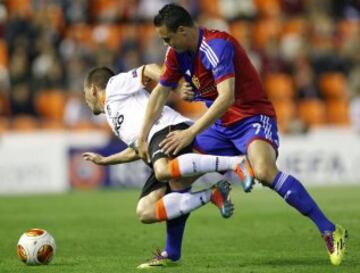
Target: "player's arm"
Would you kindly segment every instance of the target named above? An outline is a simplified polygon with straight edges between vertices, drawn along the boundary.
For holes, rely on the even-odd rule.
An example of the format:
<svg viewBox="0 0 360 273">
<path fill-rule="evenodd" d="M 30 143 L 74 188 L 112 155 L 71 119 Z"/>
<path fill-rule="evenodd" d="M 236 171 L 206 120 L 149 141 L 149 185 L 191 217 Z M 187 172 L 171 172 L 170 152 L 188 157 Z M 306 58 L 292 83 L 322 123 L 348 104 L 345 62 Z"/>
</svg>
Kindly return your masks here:
<svg viewBox="0 0 360 273">
<path fill-rule="evenodd" d="M 176 155 L 183 148 L 190 144 L 193 140 L 197 134 L 198 134 L 214 123 L 217 119 L 221 117 L 235 101 L 235 78 L 231 77 L 222 81 L 217 85 L 218 93 L 218 97 L 214 101 L 210 108 L 206 111 L 204 115 L 200 118 L 191 126 L 188 129 L 180 131 L 176 131 L 169 133 L 165 139 L 159 144 L 166 153 Z"/>
<path fill-rule="evenodd" d="M 124 150 L 118 153 L 116 153 L 106 157 L 96 153 L 90 152 L 83 153 L 83 158 L 88 161 L 90 161 L 96 164 L 101 165 L 110 165 L 126 163 L 134 161 L 140 159 L 135 149 L 129 147 Z"/>
<path fill-rule="evenodd" d="M 171 87 L 166 87 L 158 84 L 151 93 L 149 97 L 149 100 L 147 105 L 146 110 L 138 140 L 139 156 L 144 159 L 145 162 L 149 162 L 150 157 L 149 159 L 147 140 L 151 129 L 156 119 L 158 119 L 170 93 Z"/>
<path fill-rule="evenodd" d="M 154 81 L 159 82 L 161 73 L 161 66 L 157 64 L 146 64 L 148 65 L 144 65 L 144 67 L 143 74 L 145 78 L 148 78 Z"/>
<path fill-rule="evenodd" d="M 226 79 L 218 84 L 217 87 L 218 93 L 218 97 L 214 101 L 210 108 L 206 111 L 204 115 L 195 122 L 189 129 L 194 136 L 198 134 L 211 125 L 226 112 L 231 105 L 235 102 L 235 77 L 230 78 Z"/>
</svg>

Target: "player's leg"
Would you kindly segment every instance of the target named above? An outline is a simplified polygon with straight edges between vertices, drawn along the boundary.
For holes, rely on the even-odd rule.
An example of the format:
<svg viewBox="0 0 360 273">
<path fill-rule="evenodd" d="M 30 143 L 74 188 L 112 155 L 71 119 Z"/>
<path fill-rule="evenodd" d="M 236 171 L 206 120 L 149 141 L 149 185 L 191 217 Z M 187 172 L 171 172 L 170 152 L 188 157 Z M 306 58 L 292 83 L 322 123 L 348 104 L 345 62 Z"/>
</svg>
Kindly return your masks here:
<svg viewBox="0 0 360 273">
<path fill-rule="evenodd" d="M 172 181 L 174 190 L 166 194 L 166 187 L 162 186 L 164 183 L 157 181 L 153 174 L 148 180 L 145 187 L 154 189 L 150 193 L 144 194 L 139 201 L 137 207 L 137 215 L 142 223 L 151 223 L 169 220 L 177 218 L 201 207 L 210 202 L 217 206 L 220 210 L 221 215 L 225 218 L 229 218 L 233 212 L 233 206 L 230 200 L 229 194 L 230 192 L 230 184 L 225 181 L 220 181 L 210 188 L 196 192 L 190 192 L 190 185 L 194 182 L 195 178 L 188 178 L 185 180 L 173 182 Z"/>
<path fill-rule="evenodd" d="M 271 188 L 279 194 L 288 204 L 296 209 L 305 216 L 312 220 L 324 238 L 330 257 L 331 262 L 336 265 L 340 264 L 345 250 L 345 244 L 346 230 L 339 226 L 335 226 L 324 214 L 299 180 L 292 176 L 278 170 L 276 166 L 276 153 L 272 146 L 267 142 L 260 140 L 256 140 L 251 142 L 248 148 L 248 155 L 256 178 L 263 184 Z"/>
<path fill-rule="evenodd" d="M 221 180 L 211 187 L 207 189 L 201 191 L 195 192 L 191 192 L 173 191 L 160 199 L 156 203 L 156 216 L 159 221 L 173 219 L 197 209 L 206 204 L 211 202 L 219 208 L 221 214 L 224 218 L 228 218 L 232 215 L 233 211 L 233 205 L 230 200 L 230 183 L 224 180 Z M 189 180 L 189 178 L 186 180 L 193 182 L 194 179 Z M 172 183 L 176 183 L 174 180 Z"/>
<path fill-rule="evenodd" d="M 140 264 L 137 268 L 141 269 L 145 269 L 149 268 L 170 266 L 181 257 L 181 252 L 182 240 L 186 222 L 188 218 L 189 214 L 187 214 L 172 220 L 166 221 L 166 244 L 163 251 L 157 250 L 155 252 L 153 258 L 144 263 Z M 155 206 L 157 201 L 162 198 L 165 194 L 170 193 L 171 190 L 168 183 L 164 183 L 157 181 L 155 176 L 153 173 L 146 182 L 143 188 L 137 208 L 137 214 L 143 223 L 152 223 L 157 221 L 156 216 L 156 211 Z M 186 187 L 183 191 L 187 192 L 189 189 L 186 185 L 182 185 L 179 183 L 173 187 L 180 191 L 181 187 Z"/>
<path fill-rule="evenodd" d="M 221 156 L 207 155 L 192 153 L 188 153 L 179 156 L 169 161 L 168 164 L 162 164 L 157 162 L 154 164 L 154 168 L 157 178 L 162 181 L 174 178 L 189 177 L 206 173 L 211 172 L 236 171 L 238 165 L 245 161 L 245 157 L 241 156 Z"/>
<path fill-rule="evenodd" d="M 173 212 L 166 212 L 168 201 L 172 209 L 176 211 L 176 206 L 184 203 L 183 200 L 178 200 L 178 196 L 182 194 L 185 195 L 190 194 L 190 187 L 192 180 L 188 179 L 185 181 L 177 181 L 172 183 L 172 192 L 166 194 L 170 190 L 164 184 L 156 180 L 154 175 L 152 175 L 145 185 L 137 208 L 137 212 L 141 220 L 146 223 L 150 223 L 158 221 L 156 210 L 156 204 L 160 201 L 163 203 L 162 207 L 165 208 L 165 214 Z M 139 269 L 173 265 L 173 262 L 179 260 L 181 256 L 181 252 L 182 240 L 186 222 L 188 218 L 189 214 L 178 213 L 179 217 L 166 221 L 166 232 L 167 230 L 166 245 L 164 251 L 156 251 L 154 257 L 149 261 L 138 266 Z M 219 198 L 217 191 L 212 190 L 212 198 L 215 199 Z M 174 195 L 175 195 L 175 200 L 168 199 L 161 201 L 165 197 Z M 195 203 L 190 201 L 189 207 L 192 207 Z M 179 204 L 173 204 L 174 200 L 179 202 Z M 189 202 L 189 196 L 184 198 Z M 214 203 L 219 202 L 216 199 Z M 198 199 L 197 195 L 194 199 Z M 232 206 L 231 208 L 231 214 L 232 212 Z"/>
<path fill-rule="evenodd" d="M 159 159 L 168 157 L 162 150 L 159 145 L 166 137 L 170 131 L 188 129 L 188 124 L 181 123 L 164 129 L 154 135 L 151 140 L 149 148 L 153 164 L 153 168 L 157 178 L 160 181 L 166 181 L 175 178 L 197 176 L 208 172 L 212 172 L 232 170 L 235 171 L 237 166 L 244 161 L 243 157 L 212 155 L 205 155 L 197 154 L 192 152 L 192 144 L 182 150 L 177 158 L 164 162 L 164 160 L 157 160 Z M 222 150 L 226 150 L 225 144 L 220 145 L 220 138 L 216 146 L 214 142 L 214 137 L 211 137 L 206 145 L 207 146 L 211 145 L 217 149 L 221 148 Z M 232 143 L 228 144 L 233 148 Z"/>
<path fill-rule="evenodd" d="M 159 221 L 171 219 L 178 217 L 202 206 L 210 201 L 219 207 L 221 213 L 224 218 L 228 218 L 232 215 L 233 207 L 229 197 L 230 187 L 226 181 L 220 181 L 213 187 L 202 191 L 183 194 L 179 193 L 173 193 L 166 196 L 157 202 L 156 209 L 156 216 Z M 154 135 L 150 141 L 149 150 L 153 164 L 153 168 L 158 179 L 159 177 L 159 173 L 166 172 L 169 168 L 169 157 L 161 149 L 159 145 L 171 130 L 180 130 L 188 128 L 187 124 L 182 123 L 164 129 Z M 190 144 L 179 152 L 180 156 L 192 152 L 192 147 Z M 184 181 L 188 181 L 190 184 L 196 180 L 193 176 L 186 179 L 181 177 L 180 183 L 184 183 Z M 172 186 L 174 187 L 176 180 L 172 179 Z"/>
<path fill-rule="evenodd" d="M 215 124 L 208 128 L 200 134 L 196 136 L 194 143 L 194 149 L 202 153 L 204 153 L 219 156 L 217 157 L 225 156 L 224 159 L 229 160 L 226 156 L 233 157 L 233 161 L 229 161 L 228 166 L 234 168 L 234 164 L 237 163 L 235 167 L 235 171 L 238 176 L 237 180 L 241 185 L 245 192 L 251 191 L 254 181 L 253 174 L 249 163 L 246 157 L 240 156 L 239 155 L 246 155 L 246 149 L 241 150 L 234 144 L 231 138 L 227 133 L 228 127 L 222 127 Z M 232 130 L 237 133 L 237 138 L 241 137 L 243 133 L 243 129 L 233 128 Z M 216 158 L 212 161 L 216 163 Z M 228 171 L 227 173 L 232 173 L 232 171 Z M 241 159 L 240 160 L 236 162 L 237 159 Z M 233 177 L 231 174 L 229 177 Z"/>
</svg>

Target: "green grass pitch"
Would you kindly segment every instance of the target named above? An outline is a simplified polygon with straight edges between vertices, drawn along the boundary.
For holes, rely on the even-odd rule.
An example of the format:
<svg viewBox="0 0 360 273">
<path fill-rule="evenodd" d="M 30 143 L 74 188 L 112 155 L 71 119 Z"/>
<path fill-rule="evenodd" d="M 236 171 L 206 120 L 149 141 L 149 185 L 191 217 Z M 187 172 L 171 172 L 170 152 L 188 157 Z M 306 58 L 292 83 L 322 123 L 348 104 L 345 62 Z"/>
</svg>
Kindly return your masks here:
<svg viewBox="0 0 360 273">
<path fill-rule="evenodd" d="M 143 225 L 136 219 L 135 208 L 139 190 L 117 190 L 112 191 L 74 192 L 62 195 L 0 197 L 0 273 L 39 273 L 43 272 L 56 273 L 89 273 L 140 272 L 135 269 L 137 265 L 150 257 L 153 249 L 164 245 L 165 224 Z M 221 218 L 216 208 L 210 204 L 193 213 L 188 222 L 183 245 L 183 254 L 180 266 L 165 269 L 149 270 L 148 271 L 199 273 L 206 272 L 222 273 L 241 272 L 248 273 L 287 272 L 312 272 L 316 273 L 327 272 L 360 272 L 360 187 L 346 187 L 310 188 L 310 192 L 323 210 L 334 222 L 340 223 L 349 230 L 348 250 L 346 258 L 340 267 L 331 266 L 326 253 L 324 244 L 312 222 L 287 206 L 278 196 L 267 189 L 257 188 L 250 194 L 244 194 L 237 186 L 233 191 L 232 195 L 236 208 L 234 216 L 227 220 Z M 18 260 L 16 254 L 16 243 L 22 233 L 33 226 L 47 229 L 57 240 L 57 254 L 51 264 L 46 266 L 27 266 Z"/>
</svg>

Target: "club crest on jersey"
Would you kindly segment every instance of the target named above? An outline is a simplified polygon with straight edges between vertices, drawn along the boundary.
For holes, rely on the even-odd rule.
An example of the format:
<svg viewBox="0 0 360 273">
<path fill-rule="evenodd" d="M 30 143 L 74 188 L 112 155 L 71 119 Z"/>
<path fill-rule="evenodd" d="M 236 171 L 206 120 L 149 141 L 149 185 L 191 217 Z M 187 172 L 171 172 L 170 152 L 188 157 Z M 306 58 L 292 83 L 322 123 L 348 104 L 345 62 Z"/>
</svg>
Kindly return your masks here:
<svg viewBox="0 0 360 273">
<path fill-rule="evenodd" d="M 133 71 L 132 69 L 132 77 L 135 78 L 138 76 L 137 71 L 135 68 Z"/>
<path fill-rule="evenodd" d="M 198 78 L 194 75 L 192 77 L 192 82 L 194 86 L 198 89 L 200 89 L 200 82 Z"/>
</svg>

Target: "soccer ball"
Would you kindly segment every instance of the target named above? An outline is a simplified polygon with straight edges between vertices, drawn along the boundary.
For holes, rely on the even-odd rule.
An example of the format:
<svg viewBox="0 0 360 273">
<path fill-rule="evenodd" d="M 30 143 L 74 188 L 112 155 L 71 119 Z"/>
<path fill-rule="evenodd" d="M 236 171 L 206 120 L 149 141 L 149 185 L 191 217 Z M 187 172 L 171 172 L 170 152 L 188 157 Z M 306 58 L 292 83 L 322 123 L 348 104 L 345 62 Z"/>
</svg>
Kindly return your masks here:
<svg viewBox="0 0 360 273">
<path fill-rule="evenodd" d="M 54 238 L 45 230 L 37 228 L 33 228 L 24 233 L 20 238 L 17 245 L 17 252 L 18 256 L 25 264 L 30 265 L 36 265 L 47 264 L 51 261 L 55 254 L 56 250 L 56 244 Z"/>
</svg>

